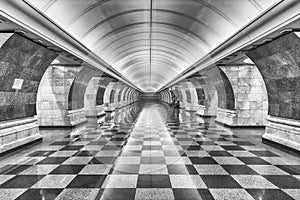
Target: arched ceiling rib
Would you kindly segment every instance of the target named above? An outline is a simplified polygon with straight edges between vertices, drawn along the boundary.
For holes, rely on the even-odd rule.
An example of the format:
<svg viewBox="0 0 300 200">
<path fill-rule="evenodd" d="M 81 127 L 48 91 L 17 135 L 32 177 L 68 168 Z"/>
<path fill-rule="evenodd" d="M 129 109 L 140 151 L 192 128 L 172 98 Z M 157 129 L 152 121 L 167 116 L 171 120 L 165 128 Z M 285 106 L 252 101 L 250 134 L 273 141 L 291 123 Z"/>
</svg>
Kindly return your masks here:
<svg viewBox="0 0 300 200">
<path fill-rule="evenodd" d="M 79 40 L 97 55 L 144 91 L 154 91 L 159 89 L 167 82 L 192 65 L 265 10 L 278 0 L 151 0 L 46 0 L 27 0 L 69 33 Z"/>
</svg>

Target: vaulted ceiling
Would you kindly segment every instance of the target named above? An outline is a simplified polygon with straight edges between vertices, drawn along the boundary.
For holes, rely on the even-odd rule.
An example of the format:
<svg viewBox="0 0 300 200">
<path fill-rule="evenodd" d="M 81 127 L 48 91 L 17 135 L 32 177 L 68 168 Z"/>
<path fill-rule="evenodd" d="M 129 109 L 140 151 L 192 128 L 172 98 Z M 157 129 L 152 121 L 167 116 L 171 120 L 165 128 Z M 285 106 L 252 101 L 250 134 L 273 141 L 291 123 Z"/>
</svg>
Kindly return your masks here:
<svg viewBox="0 0 300 200">
<path fill-rule="evenodd" d="M 25 0 L 42 12 L 62 28 L 77 39 L 96 54 L 108 64 L 130 80 L 135 85 L 146 92 L 152 92 L 158 90 L 179 74 L 192 65 L 272 5 L 278 0 Z"/>
</svg>

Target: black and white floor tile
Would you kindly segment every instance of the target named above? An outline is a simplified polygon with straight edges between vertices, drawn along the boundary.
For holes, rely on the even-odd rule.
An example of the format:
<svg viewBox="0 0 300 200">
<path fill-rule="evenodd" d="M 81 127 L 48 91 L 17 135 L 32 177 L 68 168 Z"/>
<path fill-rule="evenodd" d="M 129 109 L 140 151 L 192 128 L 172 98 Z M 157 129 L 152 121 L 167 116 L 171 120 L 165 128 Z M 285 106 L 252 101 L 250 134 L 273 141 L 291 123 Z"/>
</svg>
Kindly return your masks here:
<svg viewBox="0 0 300 200">
<path fill-rule="evenodd" d="M 291 160 L 258 146 L 235 135 L 231 135 L 215 127 L 208 128 L 194 123 L 184 123 L 174 122 L 171 116 L 167 117 L 163 105 L 150 104 L 144 106 L 136 119 L 120 124 L 107 124 L 76 137 L 67 137 L 42 146 L 39 150 L 30 153 L 21 160 L 17 160 L 1 167 L 0 172 L 0 200 L 25 200 L 64 200 L 81 199 L 88 200 L 99 199 L 124 200 L 128 199 L 143 200 L 192 200 L 204 199 L 271 200 L 279 200 L 300 199 L 300 159 Z"/>
</svg>

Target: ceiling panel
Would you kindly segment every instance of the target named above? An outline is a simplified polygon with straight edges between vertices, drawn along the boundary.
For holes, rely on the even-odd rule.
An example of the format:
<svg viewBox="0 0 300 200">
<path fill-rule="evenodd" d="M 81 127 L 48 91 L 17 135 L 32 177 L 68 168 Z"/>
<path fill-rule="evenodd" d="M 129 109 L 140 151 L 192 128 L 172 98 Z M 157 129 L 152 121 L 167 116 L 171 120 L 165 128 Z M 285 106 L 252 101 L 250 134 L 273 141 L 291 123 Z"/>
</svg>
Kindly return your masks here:
<svg viewBox="0 0 300 200">
<path fill-rule="evenodd" d="M 30 2 L 69 33 L 79 40 L 102 59 L 144 91 L 156 91 L 177 75 L 192 65 L 265 10 L 277 1 L 275 0 L 137 0 L 27 0 Z"/>
</svg>

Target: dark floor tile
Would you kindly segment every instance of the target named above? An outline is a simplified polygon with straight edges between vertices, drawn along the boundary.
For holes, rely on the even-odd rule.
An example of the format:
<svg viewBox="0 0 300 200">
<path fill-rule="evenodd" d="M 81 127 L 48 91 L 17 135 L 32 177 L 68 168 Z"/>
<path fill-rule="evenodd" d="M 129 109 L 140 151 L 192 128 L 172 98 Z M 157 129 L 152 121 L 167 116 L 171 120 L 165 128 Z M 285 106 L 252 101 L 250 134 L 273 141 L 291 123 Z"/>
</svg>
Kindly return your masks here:
<svg viewBox="0 0 300 200">
<path fill-rule="evenodd" d="M 117 158 L 118 157 L 96 157 L 92 159 L 88 164 L 114 164 L 114 163 Z"/>
<path fill-rule="evenodd" d="M 94 156 L 100 151 L 80 151 L 74 155 L 72 156 L 84 156 L 82 157 L 89 156 Z"/>
<path fill-rule="evenodd" d="M 290 174 L 295 175 L 300 175 L 300 165 L 277 165 L 275 166 L 281 169 Z"/>
<path fill-rule="evenodd" d="M 62 189 L 29 189 L 16 199 L 17 200 L 53 200 L 61 193 Z"/>
<path fill-rule="evenodd" d="M 209 153 L 208 151 L 209 155 L 213 156 L 217 156 L 218 157 L 223 156 L 227 157 L 230 156 L 234 156 L 226 151 L 209 151 Z"/>
<path fill-rule="evenodd" d="M 65 147 L 61 149 L 61 151 L 65 151 L 70 150 L 74 151 L 78 150 L 78 151 L 84 147 L 83 145 L 67 145 L 69 146 L 65 146 Z"/>
<path fill-rule="evenodd" d="M 108 145 L 104 146 L 101 150 L 118 150 L 122 149 L 122 145 Z"/>
<path fill-rule="evenodd" d="M 200 199 L 207 200 L 215 200 L 209 191 L 210 190 L 202 189 L 173 189 L 173 195 L 174 193 L 175 200 L 202 200 Z"/>
<path fill-rule="evenodd" d="M 276 154 L 269 151 L 249 151 L 252 153 L 260 157 L 278 157 L 280 156 Z"/>
<path fill-rule="evenodd" d="M 228 135 L 222 134 L 219 136 L 230 139 L 237 138 L 239 137 L 235 135 Z M 219 130 L 217 131 L 223 132 L 223 130 Z"/>
<path fill-rule="evenodd" d="M 189 157 L 189 158 L 193 165 L 194 164 L 218 164 L 213 158 L 209 157 L 201 157 L 203 158 L 199 157 Z"/>
<path fill-rule="evenodd" d="M 130 156 L 137 157 L 141 157 L 142 151 L 138 150 L 123 150 L 121 154 L 121 156 L 127 156 L 132 157 Z"/>
<path fill-rule="evenodd" d="M 139 172 L 140 165 L 136 164 L 117 164 L 119 165 L 115 165 L 110 171 L 110 174 L 138 174 Z"/>
<path fill-rule="evenodd" d="M 185 165 L 186 168 L 190 175 L 191 174 L 198 174 L 198 173 L 194 166 L 192 165 Z"/>
<path fill-rule="evenodd" d="M 216 145 L 216 143 L 212 141 L 198 141 L 196 142 L 200 145 Z"/>
<path fill-rule="evenodd" d="M 182 145 L 182 148 L 185 150 L 202 150 L 201 146 L 199 145 Z"/>
<path fill-rule="evenodd" d="M 108 188 L 104 189 L 101 189 L 101 200 L 133 200 L 135 199 L 135 195 L 136 189 L 113 189 Z"/>
<path fill-rule="evenodd" d="M 247 189 L 247 192 L 256 200 L 293 200 L 293 198 L 292 198 L 284 192 L 278 189 Z"/>
<path fill-rule="evenodd" d="M 13 175 L 18 174 L 22 172 L 32 166 L 33 165 L 8 165 L 4 166 L 4 167 L 0 169 L 0 174 L 2 174 Z"/>
<path fill-rule="evenodd" d="M 143 164 L 166 164 L 165 158 L 163 157 L 141 157 L 141 159 L 140 163 Z"/>
<path fill-rule="evenodd" d="M 57 141 L 50 144 L 51 145 L 67 145 L 71 143 L 71 141 Z"/>
<path fill-rule="evenodd" d="M 160 141 L 160 138 L 158 137 L 148 137 L 143 139 L 145 141 Z"/>
<path fill-rule="evenodd" d="M 227 142 L 228 140 L 224 138 L 220 137 L 218 138 L 212 138 L 210 139 L 216 142 Z"/>
<path fill-rule="evenodd" d="M 243 162 L 248 165 L 269 165 L 271 164 L 266 161 L 258 157 L 238 157 L 238 159 L 239 159 Z"/>
<path fill-rule="evenodd" d="M 160 145 L 144 145 L 142 149 L 143 150 L 162 150 L 162 146 Z"/>
<path fill-rule="evenodd" d="M 61 165 L 59 166 L 53 170 L 50 174 L 77 174 L 86 166 L 84 165 Z"/>
<path fill-rule="evenodd" d="M 232 142 L 238 145 L 252 146 L 255 146 L 253 143 L 245 141 L 234 141 Z"/>
<path fill-rule="evenodd" d="M 234 150 L 238 151 L 242 151 L 246 150 L 241 147 L 237 145 L 220 145 L 222 148 L 228 151 L 236 151 Z"/>
<path fill-rule="evenodd" d="M 107 141 L 90 141 L 92 142 L 88 143 L 88 145 L 100 145 L 98 146 L 102 145 L 105 145 L 109 142 Z"/>
<path fill-rule="evenodd" d="M 177 137 L 177 140 L 180 141 L 191 141 L 189 142 L 195 141 L 191 138 L 188 138 L 188 136 L 184 135 L 183 134 L 184 137 Z M 185 136 L 186 138 L 184 138 Z"/>
<path fill-rule="evenodd" d="M 36 151 L 32 153 L 28 155 L 26 156 L 28 157 L 46 157 L 54 153 L 56 151 Z"/>
<path fill-rule="evenodd" d="M 37 164 L 61 164 L 69 158 L 70 157 L 48 157 L 44 159 Z"/>
<path fill-rule="evenodd" d="M 263 176 L 271 182 L 278 187 L 282 189 L 300 189 L 300 180 L 292 176 L 286 175 L 265 175 Z"/>
<path fill-rule="evenodd" d="M 170 179 L 168 175 L 139 175 L 138 178 L 137 184 L 137 188 L 171 188 L 171 184 Z"/>
<path fill-rule="evenodd" d="M 68 188 L 101 188 L 102 185 L 105 180 L 106 176 L 107 175 L 77 175 L 67 187 Z"/>
<path fill-rule="evenodd" d="M 172 165 L 167 165 L 168 173 L 169 174 L 198 174 L 198 173 L 194 167 L 192 166 L 194 165 L 188 165 L 174 164 L 170 164 Z"/>
<path fill-rule="evenodd" d="M 252 169 L 246 165 L 222 165 L 223 168 L 231 175 L 242 175 L 259 174 L 256 172 Z"/>
<path fill-rule="evenodd" d="M 241 188 L 241 187 L 231 176 L 227 175 L 201 175 L 201 177 L 209 189 L 210 188 Z"/>
<path fill-rule="evenodd" d="M 45 176 L 27 175 L 18 175 L 7 181 L 0 186 L 0 188 L 30 188 L 32 186 L 44 177 Z"/>
</svg>

